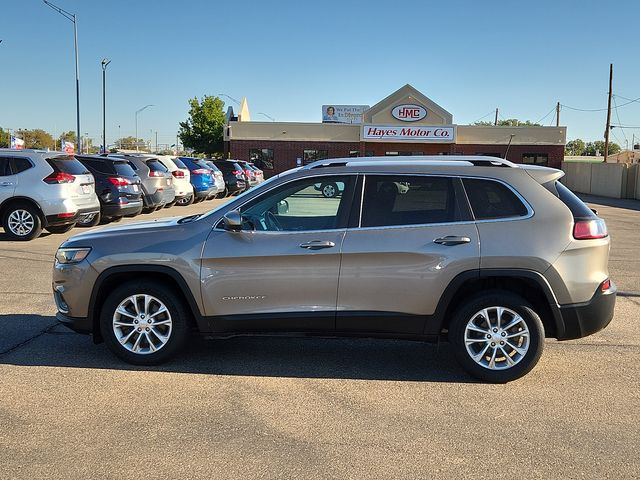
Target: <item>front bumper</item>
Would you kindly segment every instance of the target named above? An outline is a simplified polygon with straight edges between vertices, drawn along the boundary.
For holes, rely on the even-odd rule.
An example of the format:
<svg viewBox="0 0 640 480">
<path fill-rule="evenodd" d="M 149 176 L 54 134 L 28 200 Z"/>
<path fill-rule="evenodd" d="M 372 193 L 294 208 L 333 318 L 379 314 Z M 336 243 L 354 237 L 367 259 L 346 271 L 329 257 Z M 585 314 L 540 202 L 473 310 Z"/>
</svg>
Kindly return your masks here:
<svg viewBox="0 0 640 480">
<path fill-rule="evenodd" d="M 62 324 L 75 332 L 85 334 L 93 334 L 93 326 L 91 321 L 87 318 L 71 317 L 64 314 L 60 312 L 56 312 L 56 319 Z"/>
<path fill-rule="evenodd" d="M 558 340 L 567 340 L 585 337 L 604 329 L 613 319 L 617 290 L 615 286 L 611 281 L 611 287 L 605 291 L 598 290 L 590 301 L 584 303 L 564 305 L 560 306 L 560 311 L 562 322 L 557 336 Z"/>
</svg>

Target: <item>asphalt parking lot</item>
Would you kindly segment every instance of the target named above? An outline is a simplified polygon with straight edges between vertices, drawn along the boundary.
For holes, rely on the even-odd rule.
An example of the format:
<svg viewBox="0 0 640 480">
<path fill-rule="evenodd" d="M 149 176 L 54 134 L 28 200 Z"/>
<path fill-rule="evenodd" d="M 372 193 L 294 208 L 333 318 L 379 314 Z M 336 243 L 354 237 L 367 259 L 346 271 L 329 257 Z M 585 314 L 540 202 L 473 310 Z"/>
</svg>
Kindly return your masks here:
<svg viewBox="0 0 640 480">
<path fill-rule="evenodd" d="M 612 238 L 610 272 L 620 291 L 614 319 L 608 328 L 590 337 L 570 342 L 548 341 L 540 363 L 528 376 L 507 385 L 487 385 L 474 381 L 455 362 L 449 347 L 400 341 L 250 338 L 198 342 L 171 364 L 159 367 L 133 367 L 118 361 L 105 347 L 56 325 L 50 288 L 52 255 L 67 235 L 44 235 L 29 243 L 10 242 L 0 233 L 0 478 L 355 478 L 639 478 L 640 433 L 640 254 L 640 202 L 587 199 L 607 221 Z M 219 200 L 186 207 L 177 207 L 123 222 L 163 216 L 186 215 L 211 209 Z"/>
</svg>

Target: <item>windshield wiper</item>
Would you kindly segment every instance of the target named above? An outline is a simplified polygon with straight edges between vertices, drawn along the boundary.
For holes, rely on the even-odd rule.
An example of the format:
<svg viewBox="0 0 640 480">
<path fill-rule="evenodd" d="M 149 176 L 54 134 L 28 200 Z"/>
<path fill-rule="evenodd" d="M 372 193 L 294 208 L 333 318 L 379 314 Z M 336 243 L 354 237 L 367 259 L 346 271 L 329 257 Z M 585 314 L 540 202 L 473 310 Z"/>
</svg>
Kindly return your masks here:
<svg viewBox="0 0 640 480">
<path fill-rule="evenodd" d="M 200 214 L 194 214 L 196 215 L 191 215 L 183 218 L 178 221 L 179 224 L 189 223 L 197 219 L 202 215 Z"/>
</svg>

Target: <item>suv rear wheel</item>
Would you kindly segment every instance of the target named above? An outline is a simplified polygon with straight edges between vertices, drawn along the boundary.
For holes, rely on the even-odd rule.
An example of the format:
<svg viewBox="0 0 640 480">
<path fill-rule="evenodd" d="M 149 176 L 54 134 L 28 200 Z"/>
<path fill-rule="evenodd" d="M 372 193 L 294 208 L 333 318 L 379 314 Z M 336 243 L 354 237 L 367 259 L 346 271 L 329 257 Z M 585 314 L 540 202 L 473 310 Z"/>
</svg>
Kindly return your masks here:
<svg viewBox="0 0 640 480">
<path fill-rule="evenodd" d="M 467 371 L 477 378 L 494 383 L 505 383 L 521 377 L 533 369 L 542 354 L 544 342 L 544 327 L 538 315 L 526 300 L 511 292 L 495 290 L 473 296 L 462 305 L 454 314 L 449 327 L 449 339 L 454 348 L 454 352 L 458 360 Z"/>
<path fill-rule="evenodd" d="M 338 194 L 338 186 L 334 183 L 325 183 L 327 184 L 322 184 L 320 190 L 324 197 L 329 198 L 333 198 L 337 196 Z"/>
<path fill-rule="evenodd" d="M 161 363 L 177 353 L 186 343 L 189 336 L 188 316 L 189 312 L 180 297 L 164 284 L 145 280 L 126 283 L 114 290 L 106 299 L 100 312 L 100 325 L 102 336 L 109 349 L 120 358 L 129 363 L 141 365 L 153 365 Z"/>
<path fill-rule="evenodd" d="M 32 205 L 28 203 L 16 203 L 6 208 L 2 221 L 5 232 L 12 240 L 17 240 L 26 241 L 31 240 L 39 236 L 42 231 L 42 221 L 36 208 Z"/>
</svg>

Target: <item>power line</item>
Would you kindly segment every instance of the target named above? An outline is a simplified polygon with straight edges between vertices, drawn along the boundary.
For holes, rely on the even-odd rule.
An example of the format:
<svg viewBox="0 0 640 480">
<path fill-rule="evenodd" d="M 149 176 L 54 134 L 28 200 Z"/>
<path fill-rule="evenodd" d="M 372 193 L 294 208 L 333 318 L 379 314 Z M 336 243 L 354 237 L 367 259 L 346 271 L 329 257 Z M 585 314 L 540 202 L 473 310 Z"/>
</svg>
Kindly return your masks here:
<svg viewBox="0 0 640 480">
<path fill-rule="evenodd" d="M 618 110 L 617 101 L 616 103 L 615 96 L 613 99 L 615 112 L 619 123 L 620 124 L 622 123 L 619 117 Z M 628 139 L 625 133 L 623 128 L 622 131 L 625 141 L 628 145 Z"/>
<path fill-rule="evenodd" d="M 544 120 L 552 113 L 555 111 L 556 107 L 554 106 L 550 111 L 539 120 L 536 122 L 534 122 L 539 124 Z"/>
<path fill-rule="evenodd" d="M 482 120 L 490 115 L 494 113 L 494 110 L 492 110 L 485 115 L 481 117 L 473 122 L 471 123 L 476 123 Z"/>
<path fill-rule="evenodd" d="M 607 111 L 607 108 L 593 109 L 585 109 L 573 107 L 563 104 L 561 104 L 562 107 L 567 108 L 571 110 L 587 112 L 596 112 Z M 619 105 L 616 107 L 618 108 L 640 101 L 640 97 L 639 97 L 635 99 L 631 99 L 617 95 L 613 95 L 611 96 L 616 96 L 625 100 L 629 100 L 627 102 Z"/>
</svg>

